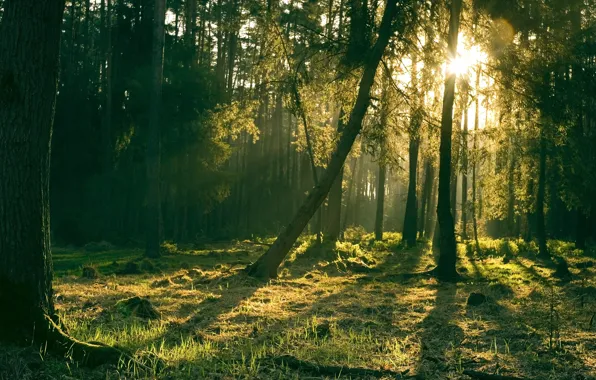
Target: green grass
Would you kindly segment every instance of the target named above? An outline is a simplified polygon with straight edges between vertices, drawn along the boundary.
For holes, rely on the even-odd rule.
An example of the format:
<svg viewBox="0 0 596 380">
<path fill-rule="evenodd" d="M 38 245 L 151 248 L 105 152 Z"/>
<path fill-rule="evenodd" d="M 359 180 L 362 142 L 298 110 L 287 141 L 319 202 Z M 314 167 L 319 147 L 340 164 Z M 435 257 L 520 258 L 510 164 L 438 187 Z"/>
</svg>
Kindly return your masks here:
<svg viewBox="0 0 596 380">
<path fill-rule="evenodd" d="M 363 367 L 424 375 L 426 379 L 465 379 L 461 372 L 467 369 L 545 379 L 571 379 L 574 375 L 595 376 L 596 329 L 588 330 L 588 323 L 596 305 L 594 268 L 578 270 L 574 264 L 591 259 L 565 242 L 549 242 L 552 251 L 568 260 L 574 280 L 564 283 L 552 278 L 553 268 L 536 260 L 534 248 L 523 242 L 481 239 L 481 252 L 475 252 L 473 244 L 459 244 L 459 269 L 466 279 L 458 284 L 441 284 L 426 276 L 404 277 L 404 273 L 423 272 L 434 266 L 432 249 L 422 242 L 419 248 L 403 250 L 399 234 L 385 234 L 383 242 L 374 242 L 370 234 L 351 233 L 344 242 L 316 247 L 313 237 L 303 237 L 282 268 L 280 279 L 263 284 L 242 274 L 242 267 L 265 251 L 262 246 L 238 242 L 205 247 L 201 250 L 183 251 L 152 262 L 141 275 L 118 275 L 124 263 L 135 260 L 142 264 L 141 251 L 119 250 L 92 253 L 69 249 L 54 249 L 56 306 L 73 336 L 86 341 L 99 341 L 127 348 L 143 358 L 145 368 L 123 363 L 119 368 L 106 366 L 91 370 L 46 354 L 40 347 L 20 348 L 0 347 L 0 379 L 75 378 L 96 379 L 143 378 L 192 379 L 202 378 L 295 379 L 317 376 L 278 366 L 269 358 L 286 354 L 318 364 Z M 118 301 L 135 295 L 148 297 L 162 315 L 161 321 L 146 321 L 123 313 L 115 306 Z M 479 307 L 466 307 L 466 299 L 471 292 L 483 292 L 490 300 Z M 80 279 L 83 265 L 92 265 L 102 274 L 95 280 Z"/>
</svg>

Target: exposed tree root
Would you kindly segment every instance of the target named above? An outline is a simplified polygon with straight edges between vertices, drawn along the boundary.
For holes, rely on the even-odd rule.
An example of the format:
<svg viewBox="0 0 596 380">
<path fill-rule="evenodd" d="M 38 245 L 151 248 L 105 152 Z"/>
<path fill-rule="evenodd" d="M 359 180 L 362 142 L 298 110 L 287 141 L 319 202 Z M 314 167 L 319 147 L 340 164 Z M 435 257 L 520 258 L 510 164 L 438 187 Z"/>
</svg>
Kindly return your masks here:
<svg viewBox="0 0 596 380">
<path fill-rule="evenodd" d="M 464 374 L 474 379 L 483 380 L 525 380 L 522 378 L 511 376 L 498 375 L 483 373 L 485 372 L 481 372 L 469 370 L 464 370 L 463 373 Z"/>
<path fill-rule="evenodd" d="M 383 377 L 388 377 L 396 379 L 412 379 L 417 376 L 407 375 L 400 373 L 387 370 L 378 370 L 356 367 L 318 365 L 305 361 L 300 360 L 290 355 L 281 356 L 270 358 L 275 364 L 306 372 L 323 376 L 329 376 L 333 377 L 342 376 L 369 377 L 374 377 L 378 378 Z"/>
<path fill-rule="evenodd" d="M 93 367 L 104 364 L 117 364 L 122 360 L 133 360 L 130 354 L 118 348 L 98 343 L 87 343 L 76 340 L 68 335 L 54 322 L 50 316 L 45 315 L 45 322 L 47 322 L 46 340 L 50 348 L 58 353 L 69 357 L 81 364 L 86 366 Z"/>
</svg>

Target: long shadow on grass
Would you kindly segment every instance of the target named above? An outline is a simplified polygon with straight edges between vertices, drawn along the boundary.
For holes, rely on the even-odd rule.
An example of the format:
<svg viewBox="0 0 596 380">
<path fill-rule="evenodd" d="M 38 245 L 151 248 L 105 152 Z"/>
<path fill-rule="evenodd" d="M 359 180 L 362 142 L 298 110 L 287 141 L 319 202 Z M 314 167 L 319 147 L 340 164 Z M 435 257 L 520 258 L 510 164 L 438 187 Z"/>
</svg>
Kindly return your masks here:
<svg viewBox="0 0 596 380">
<path fill-rule="evenodd" d="M 449 368 L 445 355 L 445 351 L 452 347 L 456 347 L 460 345 L 464 338 L 464 334 L 461 328 L 451 322 L 460 308 L 455 302 L 457 290 L 457 284 L 438 284 L 437 289 L 434 307 L 419 325 L 421 331 L 418 335 L 420 339 L 420 353 L 416 373 L 420 375 L 427 375 L 437 371 L 444 372 Z"/>
</svg>

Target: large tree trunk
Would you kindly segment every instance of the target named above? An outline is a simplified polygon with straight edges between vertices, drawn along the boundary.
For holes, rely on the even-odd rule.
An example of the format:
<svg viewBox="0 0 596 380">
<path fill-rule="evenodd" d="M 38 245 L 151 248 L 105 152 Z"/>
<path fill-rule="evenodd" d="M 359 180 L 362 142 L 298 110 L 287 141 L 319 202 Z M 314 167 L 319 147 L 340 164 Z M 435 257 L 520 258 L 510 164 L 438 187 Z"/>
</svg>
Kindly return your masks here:
<svg viewBox="0 0 596 380">
<path fill-rule="evenodd" d="M 451 281 L 457 279 L 458 275 L 456 269 L 456 245 L 453 216 L 451 212 L 450 197 L 451 153 L 451 143 L 453 123 L 452 117 L 455 89 L 456 77 L 455 73 L 447 73 L 443 101 L 441 129 L 439 182 L 437 216 L 440 229 L 440 254 L 436 271 L 438 277 L 442 280 Z M 451 6 L 450 21 L 448 39 L 448 59 L 456 58 L 460 15 L 463 0 L 453 0 Z"/>
<path fill-rule="evenodd" d="M 354 142 L 362 127 L 362 121 L 368 108 L 371 88 L 373 84 L 377 68 L 392 33 L 391 25 L 396 11 L 396 0 L 388 0 L 379 31 L 379 35 L 367 62 L 360 82 L 358 95 L 349 120 L 334 152 L 327 168 L 318 184 L 312 190 L 307 198 L 297 212 L 292 221 L 278 237 L 273 245 L 253 264 L 247 268 L 250 275 L 262 278 L 275 278 L 277 274 L 277 269 L 299 236 L 310 219 L 325 199 L 335 179 L 339 173 Z"/>
<path fill-rule="evenodd" d="M 11 335 L 15 338 L 30 337 L 36 322 L 43 321 L 43 316 L 54 314 L 51 285 L 52 279 L 49 227 L 49 184 L 50 142 L 54 111 L 58 73 L 59 43 L 64 1 L 10 0 L 5 3 L 5 10 L 0 28 L 0 128 L 0 303 L 5 312 L 0 313 L 0 336 Z"/>
<path fill-rule="evenodd" d="M 160 220 L 161 216 L 160 177 L 160 115 L 162 91 L 165 12 L 165 0 L 155 0 L 153 27 L 152 70 L 152 88 L 146 156 L 147 183 L 146 230 L 146 257 L 160 257 Z"/>
<path fill-rule="evenodd" d="M 0 136 L 0 265 L 0 302 L 5 312 L 0 313 L 0 340 L 29 344 L 32 339 L 40 343 L 47 342 L 49 347 L 63 353 L 70 352 L 73 358 L 92 364 L 103 361 L 117 361 L 121 353 L 113 348 L 79 342 L 67 336 L 55 322 L 55 312 L 52 297 L 52 269 L 50 247 L 49 183 L 50 165 L 50 146 L 58 76 L 59 45 L 64 4 L 64 0 L 7 0 L 4 5 L 4 12 L 0 28 Z"/>
</svg>

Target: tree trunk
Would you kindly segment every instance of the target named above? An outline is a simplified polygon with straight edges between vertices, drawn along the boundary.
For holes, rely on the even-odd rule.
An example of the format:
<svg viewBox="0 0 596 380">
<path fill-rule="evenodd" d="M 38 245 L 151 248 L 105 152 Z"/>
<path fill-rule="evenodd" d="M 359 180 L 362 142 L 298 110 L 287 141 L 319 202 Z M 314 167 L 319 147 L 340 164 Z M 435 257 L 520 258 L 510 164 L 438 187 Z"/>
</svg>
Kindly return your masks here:
<svg viewBox="0 0 596 380">
<path fill-rule="evenodd" d="M 50 142 L 58 76 L 59 43 L 64 1 L 8 0 L 5 4 L 4 14 L 0 26 L 0 123 L 0 303 L 6 312 L 0 313 L 0 338 L 31 337 L 36 322 L 43 321 L 45 315 L 54 315 L 52 296 L 52 271 L 50 247 L 49 212 L 49 182 Z"/>
<path fill-rule="evenodd" d="M 456 77 L 455 73 L 448 73 L 446 78 L 443 102 L 441 128 L 439 182 L 437 216 L 440 229 L 440 254 L 436 271 L 438 277 L 442 280 L 451 281 L 457 279 L 458 275 L 456 269 L 456 244 L 453 217 L 451 213 L 450 196 L 451 154 L 451 143 L 453 123 L 452 117 Z M 448 49 L 449 59 L 456 57 L 460 15 L 462 0 L 453 0 L 451 6 L 448 40 Z"/>
<path fill-rule="evenodd" d="M 480 64 L 477 71 L 475 90 L 476 88 L 475 111 L 474 129 L 473 144 L 473 150 L 472 173 L 472 211 L 473 231 L 476 248 L 477 253 L 480 253 L 480 247 L 478 237 L 478 232 L 476 206 L 476 194 L 477 190 L 476 179 L 477 162 L 478 158 L 477 145 L 477 135 L 479 131 L 479 95 L 478 91 L 480 87 L 481 68 Z"/>
<path fill-rule="evenodd" d="M 349 215 L 348 211 L 352 202 L 353 195 L 357 180 L 359 176 L 357 175 L 359 172 L 362 165 L 359 164 L 361 160 L 357 157 L 352 159 L 351 174 L 346 201 L 346 207 L 344 211 L 343 220 L 341 224 L 340 236 L 341 236 L 343 240 L 343 234 L 347 226 L 348 219 L 348 215 Z"/>
<path fill-rule="evenodd" d="M 396 0 L 388 0 L 379 31 L 379 35 L 367 62 L 361 79 L 357 98 L 348 122 L 333 154 L 326 170 L 318 185 L 314 187 L 307 198 L 297 212 L 292 221 L 278 237 L 273 245 L 253 264 L 247 268 L 250 275 L 262 278 L 275 278 L 277 274 L 277 269 L 301 233 L 308 222 L 325 199 L 335 179 L 339 173 L 354 142 L 362 127 L 362 121 L 368 108 L 371 88 L 373 84 L 377 68 L 392 33 L 391 25 L 396 11 Z"/>
<path fill-rule="evenodd" d="M 333 242 L 340 238 L 342 197 L 343 193 L 342 189 L 343 175 L 344 170 L 342 165 L 341 170 L 333 184 L 329 194 L 328 203 L 327 223 L 326 240 Z M 340 109 L 337 129 L 339 134 L 341 134 L 343 127 L 343 122 L 344 114 L 343 109 Z M 330 4 L 332 4 L 331 0 Z"/>
<path fill-rule="evenodd" d="M 386 168 L 385 159 L 385 144 L 386 143 L 382 142 L 383 145 L 381 151 L 381 158 L 379 161 L 379 165 L 377 193 L 377 198 L 375 224 L 375 240 L 381 241 L 383 237 L 384 206 L 385 194 Z"/>
<path fill-rule="evenodd" d="M 431 160 L 427 158 L 425 164 L 424 185 L 422 193 L 421 208 L 418 224 L 419 224 L 418 229 L 420 237 L 426 237 L 427 233 L 426 225 L 427 213 L 431 208 L 431 199 L 433 187 L 434 173 L 433 166 Z"/>
<path fill-rule="evenodd" d="M 165 15 L 165 0 L 155 0 L 153 27 L 152 70 L 152 89 L 146 152 L 147 189 L 146 224 L 145 236 L 146 240 L 146 257 L 160 257 L 160 220 L 161 216 L 160 177 L 160 125 L 163 72 L 164 33 Z"/>
<path fill-rule="evenodd" d="M 539 255 L 545 258 L 549 257 L 547 246 L 547 242 L 545 224 L 544 202 L 545 200 L 546 172 L 546 138 L 544 134 L 544 126 L 542 124 L 540 132 L 540 145 L 538 191 L 536 201 L 536 209 L 537 235 L 539 246 Z"/>
<path fill-rule="evenodd" d="M 411 135 L 409 145 L 409 180 L 408 191 L 404 221 L 403 234 L 403 239 L 408 246 L 412 247 L 416 245 L 417 235 L 417 165 L 419 148 L 419 138 Z"/>
<path fill-rule="evenodd" d="M 0 340 L 22 343 L 29 343 L 34 340 L 62 353 L 69 352 L 74 359 L 92 364 L 96 361 L 117 361 L 121 354 L 118 350 L 105 346 L 85 344 L 68 337 L 56 323 L 52 291 L 52 269 L 50 247 L 49 183 L 50 167 L 50 146 L 58 77 L 58 65 L 61 27 L 65 1 L 53 0 L 9 0 L 4 3 L 4 12 L 0 26 L 0 134 L 0 224 L 0 303 L 6 312 L 0 313 Z"/>
<path fill-rule="evenodd" d="M 576 233 L 575 248 L 578 249 L 582 249 L 582 250 L 586 248 L 586 240 L 588 232 L 588 227 L 589 219 L 581 208 L 577 208 L 576 212 L 577 214 L 576 229 Z"/>
<path fill-rule="evenodd" d="M 469 130 L 468 121 L 468 108 L 466 103 L 464 106 L 464 126 L 462 136 L 462 145 L 461 149 L 462 165 L 461 203 L 462 240 L 468 240 L 467 231 L 468 201 L 467 197 L 468 189 L 468 134 Z M 467 96 L 465 96 L 467 102 Z"/>
</svg>

